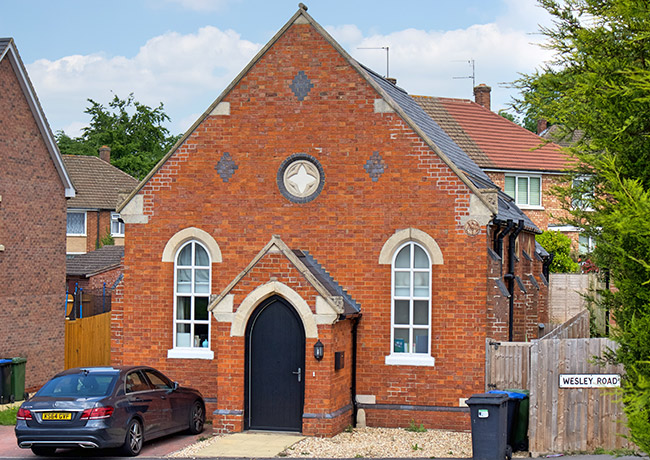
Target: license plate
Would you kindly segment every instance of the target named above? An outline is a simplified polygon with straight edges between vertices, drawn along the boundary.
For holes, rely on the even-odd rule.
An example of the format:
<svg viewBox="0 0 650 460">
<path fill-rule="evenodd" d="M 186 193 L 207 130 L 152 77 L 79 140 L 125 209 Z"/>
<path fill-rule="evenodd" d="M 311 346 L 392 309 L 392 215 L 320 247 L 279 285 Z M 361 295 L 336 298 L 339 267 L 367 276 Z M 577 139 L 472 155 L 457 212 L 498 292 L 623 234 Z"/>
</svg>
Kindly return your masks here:
<svg viewBox="0 0 650 460">
<path fill-rule="evenodd" d="M 71 420 L 72 418 L 72 413 L 70 412 L 44 412 L 42 415 L 42 420 L 52 421 L 67 420 Z"/>
</svg>

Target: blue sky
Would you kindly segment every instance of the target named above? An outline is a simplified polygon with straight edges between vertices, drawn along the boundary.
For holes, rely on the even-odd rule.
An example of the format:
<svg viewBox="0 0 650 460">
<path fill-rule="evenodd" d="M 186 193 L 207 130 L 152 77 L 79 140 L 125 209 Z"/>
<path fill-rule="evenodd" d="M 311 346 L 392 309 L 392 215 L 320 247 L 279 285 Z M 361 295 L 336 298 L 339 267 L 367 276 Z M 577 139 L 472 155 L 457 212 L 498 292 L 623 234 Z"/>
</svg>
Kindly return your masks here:
<svg viewBox="0 0 650 460">
<path fill-rule="evenodd" d="M 72 0 L 1 0 L 0 36 L 13 37 L 53 130 L 64 130 L 73 137 L 89 121 L 84 112 L 89 97 L 105 105 L 115 93 L 124 99 L 132 91 L 138 101 L 154 106 L 161 102 L 172 119 L 169 128 L 174 134 L 185 131 L 261 48 L 297 10 L 299 2 L 292 0 L 119 0 L 104 1 Z M 519 73 L 532 71 L 551 56 L 533 43 L 542 40 L 537 33 L 539 23 L 548 23 L 548 18 L 534 0 L 311 0 L 304 0 L 309 12 L 353 57 L 382 74 L 386 73 L 385 51 L 358 48 L 390 46 L 390 75 L 411 94 L 472 98 L 472 80 L 455 78 L 472 74 L 468 60 L 475 59 L 477 82 L 492 86 L 492 110 L 504 108 L 515 93 L 505 84 L 517 78 Z"/>
</svg>

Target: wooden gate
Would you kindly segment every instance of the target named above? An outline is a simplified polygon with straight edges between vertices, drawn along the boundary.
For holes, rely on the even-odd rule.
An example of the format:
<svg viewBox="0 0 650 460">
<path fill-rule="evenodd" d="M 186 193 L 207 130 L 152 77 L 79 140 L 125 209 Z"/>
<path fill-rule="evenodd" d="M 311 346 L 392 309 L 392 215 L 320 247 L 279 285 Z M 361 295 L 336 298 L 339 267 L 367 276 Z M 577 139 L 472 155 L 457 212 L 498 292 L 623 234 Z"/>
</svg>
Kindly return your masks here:
<svg viewBox="0 0 650 460">
<path fill-rule="evenodd" d="M 66 369 L 83 366 L 97 366 L 110 365 L 110 337 L 111 312 L 101 314 L 76 320 L 66 320 L 65 329 L 65 352 L 64 365 Z"/>
<path fill-rule="evenodd" d="M 596 362 L 593 357 L 603 357 L 608 349 L 615 349 L 617 344 L 609 339 L 601 338 L 591 339 L 561 339 L 541 340 L 531 346 L 530 365 L 530 409 L 529 430 L 530 450 L 535 457 L 538 453 L 576 451 L 592 451 L 598 447 L 606 449 L 629 448 L 634 446 L 621 435 L 627 434 L 622 404 L 615 388 L 559 388 L 560 374 L 624 374 L 622 365 L 602 365 Z"/>
<path fill-rule="evenodd" d="M 634 448 L 633 444 L 621 435 L 627 434 L 622 404 L 616 389 L 608 388 L 559 388 L 560 374 L 623 374 L 623 366 L 599 365 L 595 357 L 603 357 L 608 349 L 616 350 L 617 343 L 604 338 L 558 339 L 545 338 L 529 343 L 516 342 L 500 343 L 488 340 L 486 347 L 486 390 L 527 389 L 530 393 L 529 434 L 529 450 L 533 456 L 551 452 L 592 451 L 598 447 L 610 450 L 620 448 Z"/>
</svg>

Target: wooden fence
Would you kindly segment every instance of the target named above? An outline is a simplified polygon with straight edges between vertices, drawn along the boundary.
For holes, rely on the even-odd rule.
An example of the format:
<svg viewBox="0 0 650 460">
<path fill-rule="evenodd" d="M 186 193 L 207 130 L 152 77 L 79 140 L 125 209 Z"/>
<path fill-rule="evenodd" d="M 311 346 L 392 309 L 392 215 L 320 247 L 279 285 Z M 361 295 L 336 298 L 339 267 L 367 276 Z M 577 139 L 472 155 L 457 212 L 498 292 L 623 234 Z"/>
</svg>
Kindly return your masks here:
<svg viewBox="0 0 650 460">
<path fill-rule="evenodd" d="M 591 339 L 561 339 L 539 340 L 530 348 L 530 410 L 529 429 L 530 451 L 533 456 L 546 452 L 592 451 L 598 447 L 606 449 L 629 448 L 634 446 L 622 436 L 627 433 L 623 411 L 616 388 L 559 388 L 560 374 L 623 374 L 622 366 L 607 365 L 603 366 L 595 362 L 594 357 L 602 357 L 608 349 L 615 349 L 617 343 L 605 338 Z"/>
<path fill-rule="evenodd" d="M 486 389 L 527 389 L 530 393 L 529 434 L 529 450 L 534 457 L 544 453 L 575 451 L 592 451 L 599 446 L 608 450 L 620 448 L 634 447 L 620 434 L 626 434 L 625 419 L 617 390 L 609 388 L 559 388 L 559 374 L 623 374 L 623 366 L 599 365 L 593 357 L 603 357 L 607 349 L 615 349 L 616 343 L 608 339 L 598 338 L 583 338 L 557 339 L 545 337 L 532 343 L 522 342 L 500 343 L 488 340 L 486 347 Z M 564 331 L 557 332 L 561 336 L 580 329 L 577 325 L 585 319 L 577 319 L 573 326 L 569 323 Z"/>
<path fill-rule="evenodd" d="M 107 312 L 93 316 L 74 320 L 66 320 L 65 331 L 65 359 L 64 364 L 66 369 L 82 366 L 91 366 L 110 365 L 110 335 L 111 313 Z"/>
<path fill-rule="evenodd" d="M 541 340 L 558 339 L 585 338 L 590 338 L 590 312 L 587 310 L 583 310 L 577 314 L 565 323 L 553 328 L 542 337 Z"/>
</svg>

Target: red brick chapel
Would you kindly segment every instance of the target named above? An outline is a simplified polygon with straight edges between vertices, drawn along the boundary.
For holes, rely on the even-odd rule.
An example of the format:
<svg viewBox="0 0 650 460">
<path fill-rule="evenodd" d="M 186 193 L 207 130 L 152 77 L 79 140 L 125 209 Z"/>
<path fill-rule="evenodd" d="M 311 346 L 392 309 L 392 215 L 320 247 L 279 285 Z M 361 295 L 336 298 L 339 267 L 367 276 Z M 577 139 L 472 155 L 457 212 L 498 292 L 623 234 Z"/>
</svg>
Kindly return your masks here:
<svg viewBox="0 0 650 460">
<path fill-rule="evenodd" d="M 545 251 L 533 241 L 539 230 L 404 90 L 354 60 L 306 11 L 303 5 L 117 209 L 126 223 L 124 279 L 113 302 L 112 355 L 115 364 L 145 363 L 158 367 L 183 384 L 196 387 L 203 393 L 215 431 L 230 432 L 250 429 L 291 431 L 330 437 L 354 422 L 362 409 L 370 426 L 407 426 L 411 420 L 432 428 L 469 429 L 469 413 L 463 399 L 485 390 L 485 339 L 518 340 L 538 337 L 538 324 L 547 321 L 546 280 L 542 273 Z"/>
</svg>

